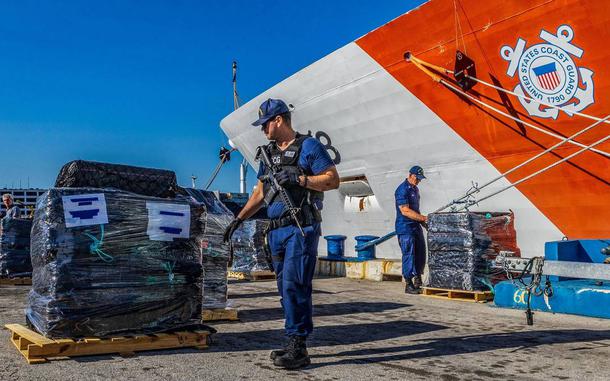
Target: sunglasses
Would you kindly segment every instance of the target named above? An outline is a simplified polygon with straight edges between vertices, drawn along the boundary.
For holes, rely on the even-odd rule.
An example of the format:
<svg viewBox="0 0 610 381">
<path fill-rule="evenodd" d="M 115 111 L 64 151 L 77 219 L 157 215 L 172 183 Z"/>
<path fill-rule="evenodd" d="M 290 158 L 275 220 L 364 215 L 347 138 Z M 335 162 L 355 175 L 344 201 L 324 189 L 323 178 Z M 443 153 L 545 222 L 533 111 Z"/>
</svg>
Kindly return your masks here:
<svg viewBox="0 0 610 381">
<path fill-rule="evenodd" d="M 276 117 L 274 117 L 268 120 L 264 123 L 261 126 L 261 131 L 263 131 L 267 130 L 268 127 L 270 122 L 274 121 Z"/>
</svg>

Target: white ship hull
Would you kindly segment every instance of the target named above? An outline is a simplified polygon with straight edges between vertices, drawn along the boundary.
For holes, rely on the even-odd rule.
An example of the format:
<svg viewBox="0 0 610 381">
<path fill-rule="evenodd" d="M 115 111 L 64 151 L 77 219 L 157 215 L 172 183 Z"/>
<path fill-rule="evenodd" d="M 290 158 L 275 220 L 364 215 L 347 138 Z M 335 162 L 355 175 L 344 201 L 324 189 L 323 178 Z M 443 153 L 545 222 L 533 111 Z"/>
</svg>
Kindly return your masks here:
<svg viewBox="0 0 610 381">
<path fill-rule="evenodd" d="M 341 154 L 337 168 L 342 179 L 365 176 L 374 194 L 364 197 L 351 196 L 343 189 L 326 193 L 323 215 L 323 234 L 342 234 L 348 236 L 346 243 L 346 256 L 354 256 L 355 236 L 364 234 L 383 235 L 394 230 L 395 211 L 394 190 L 404 180 L 410 166 L 417 164 L 424 168 L 427 178 L 419 185 L 421 197 L 421 212 L 426 214 L 460 196 L 471 187 L 473 181 L 480 184 L 499 176 L 499 170 L 436 113 L 391 74 L 391 70 L 379 63 L 355 41 L 332 53 L 261 94 L 222 120 L 221 127 L 232 142 L 255 169 L 254 153 L 257 146 L 267 143 L 260 129 L 249 125 L 256 118 L 259 105 L 268 98 L 280 98 L 294 106 L 293 127 L 302 133 L 321 131 L 330 137 L 331 145 Z M 554 223 L 516 186 L 469 210 L 476 211 L 514 211 L 518 244 L 524 257 L 543 255 L 544 242 L 562 239 L 566 233 Z M 377 257 L 398 258 L 401 252 L 395 238 L 377 247 Z M 488 188 L 488 193 L 511 184 L 504 178 Z M 470 128 L 478 129 L 488 122 L 481 118 L 480 125 L 474 122 Z M 320 255 L 326 254 L 326 243 L 322 241 L 319 248 Z M 321 143 L 328 143 L 322 136 Z"/>
</svg>

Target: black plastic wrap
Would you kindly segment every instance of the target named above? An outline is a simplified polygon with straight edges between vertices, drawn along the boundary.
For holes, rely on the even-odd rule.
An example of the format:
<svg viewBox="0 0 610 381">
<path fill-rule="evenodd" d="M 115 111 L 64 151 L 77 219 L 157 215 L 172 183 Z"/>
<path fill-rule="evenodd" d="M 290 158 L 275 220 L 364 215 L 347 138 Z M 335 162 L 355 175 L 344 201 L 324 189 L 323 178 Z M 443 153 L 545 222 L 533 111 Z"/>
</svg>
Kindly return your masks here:
<svg viewBox="0 0 610 381">
<path fill-rule="evenodd" d="M 26 310 L 28 322 L 38 331 L 48 337 L 78 337 L 89 336 L 104 337 L 112 335 L 161 332 L 195 324 L 200 321 L 202 270 L 200 264 L 201 219 L 204 208 L 187 200 L 160 199 L 116 190 L 88 188 L 52 188 L 39 198 L 33 224 L 31 253 L 33 269 L 33 283 Z M 103 221 L 106 213 L 108 222 L 100 224 L 90 223 Z M 67 225 L 65 216 L 77 216 L 69 219 Z"/>
<path fill-rule="evenodd" d="M 202 305 L 204 309 L 222 309 L 227 307 L 228 291 L 228 285 L 227 278 L 228 268 L 227 270 L 228 263 L 226 259 L 222 258 L 206 256 L 204 255 L 202 259 L 202 264 L 204 276 L 203 287 L 203 303 Z"/>
<path fill-rule="evenodd" d="M 251 219 L 244 222 L 235 232 L 232 238 L 234 253 L 233 264 L 231 270 L 238 272 L 272 271 L 272 265 L 270 261 L 270 257 L 265 248 L 265 238 L 263 233 L 269 227 L 269 220 L 265 219 Z"/>
<path fill-rule="evenodd" d="M 80 187 L 103 188 L 111 188 L 154 197 L 173 197 L 178 187 L 175 173 L 173 171 L 115 164 L 93 162 L 80 160 L 75 160 L 63 165 L 56 180 L 55 187 L 67 187 L 76 188 Z"/>
<path fill-rule="evenodd" d="M 200 243 L 201 255 L 201 263 L 203 270 L 203 309 L 221 309 L 227 306 L 228 285 L 227 277 L 229 258 L 230 254 L 229 245 L 223 242 L 223 235 L 226 228 L 233 219 L 233 214 L 216 196 L 213 192 L 187 188 L 185 190 L 192 199 L 206 206 L 201 219 L 203 223 L 203 232 Z"/>
<path fill-rule="evenodd" d="M 32 266 L 30 256 L 30 233 L 32 225 L 32 221 L 28 219 L 0 218 L 0 277 L 4 278 L 25 277 L 30 277 L 32 272 Z"/>
<path fill-rule="evenodd" d="M 428 234 L 428 260 L 429 274 L 426 286 L 432 287 L 473 291 L 478 290 L 489 290 L 498 282 L 506 279 L 506 274 L 502 271 L 491 268 L 492 262 L 501 251 L 508 251 L 518 256 L 520 252 L 516 244 L 516 233 L 514 227 L 514 217 L 512 213 L 459 212 L 461 213 L 442 213 L 432 214 L 428 216 L 429 229 Z"/>
</svg>

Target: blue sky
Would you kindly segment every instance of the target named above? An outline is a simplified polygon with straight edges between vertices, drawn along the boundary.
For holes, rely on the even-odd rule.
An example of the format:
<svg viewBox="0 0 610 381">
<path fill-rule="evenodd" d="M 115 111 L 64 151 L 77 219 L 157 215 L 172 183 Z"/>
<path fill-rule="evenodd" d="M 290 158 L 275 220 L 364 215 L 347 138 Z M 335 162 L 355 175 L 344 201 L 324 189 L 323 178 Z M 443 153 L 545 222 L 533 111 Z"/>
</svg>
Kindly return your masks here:
<svg viewBox="0 0 610 381">
<path fill-rule="evenodd" d="M 218 149 L 228 141 L 219 127 L 220 120 L 232 111 L 231 62 L 236 59 L 239 65 L 238 88 L 241 99 L 245 102 L 292 74 L 373 29 L 380 26 L 419 4 L 422 0 L 350 1 L 223 1 L 149 0 L 61 1 L 1 0 L 0 5 L 0 131 L 2 135 L 0 178 L 0 187 L 28 186 L 45 188 L 52 186 L 60 167 L 70 160 L 81 159 L 153 167 L 174 170 L 181 185 L 189 185 L 191 173 L 198 176 L 198 186 L 203 185 L 218 162 Z M 238 192 L 240 155 L 234 155 L 211 188 Z M 255 171 L 249 170 L 249 188 L 253 185 Z"/>
</svg>

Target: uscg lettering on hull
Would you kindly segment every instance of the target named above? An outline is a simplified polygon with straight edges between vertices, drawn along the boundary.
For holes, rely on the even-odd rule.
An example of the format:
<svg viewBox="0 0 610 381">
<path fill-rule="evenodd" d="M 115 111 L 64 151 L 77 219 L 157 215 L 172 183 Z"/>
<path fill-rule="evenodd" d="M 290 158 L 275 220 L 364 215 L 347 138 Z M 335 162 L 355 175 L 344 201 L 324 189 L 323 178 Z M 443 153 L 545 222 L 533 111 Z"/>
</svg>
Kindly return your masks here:
<svg viewBox="0 0 610 381">
<path fill-rule="evenodd" d="M 67 196 L 62 196 L 62 200 L 64 212 L 65 224 L 67 228 L 95 225 L 106 224 L 108 223 L 108 218 L 105 198 L 104 194 L 98 193 L 100 194 L 86 194 Z"/>
<path fill-rule="evenodd" d="M 507 74 L 511 77 L 518 76 L 519 82 L 513 90 L 518 94 L 549 104 L 561 107 L 564 112 L 570 116 L 583 110 L 594 103 L 594 96 L 593 71 L 583 67 L 577 67 L 574 58 L 581 58 L 584 52 L 581 48 L 571 44 L 574 34 L 573 29 L 567 25 L 562 25 L 557 30 L 556 36 L 542 29 L 539 37 L 546 42 L 533 45 L 526 49 L 526 40 L 519 38 L 515 47 L 506 45 L 501 48 L 501 57 L 509 63 Z M 535 102 L 519 98 L 520 103 L 530 115 L 543 118 L 557 118 L 560 110 L 543 106 Z"/>
<path fill-rule="evenodd" d="M 177 204 L 153 202 L 147 202 L 146 207 L 148 211 L 148 219 L 147 234 L 152 241 L 172 241 L 176 238 L 183 238 L 188 239 L 190 236 L 190 206 L 187 204 Z"/>
</svg>

